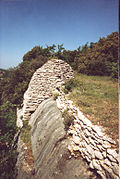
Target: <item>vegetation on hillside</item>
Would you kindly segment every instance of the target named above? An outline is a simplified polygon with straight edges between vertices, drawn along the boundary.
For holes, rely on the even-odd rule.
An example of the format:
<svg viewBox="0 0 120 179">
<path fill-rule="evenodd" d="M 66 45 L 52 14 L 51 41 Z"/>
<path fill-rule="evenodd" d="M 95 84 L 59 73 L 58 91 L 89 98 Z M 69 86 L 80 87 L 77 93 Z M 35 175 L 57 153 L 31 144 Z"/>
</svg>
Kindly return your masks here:
<svg viewBox="0 0 120 179">
<path fill-rule="evenodd" d="M 103 126 L 106 132 L 106 133 L 116 141 L 118 148 L 118 137 L 119 139 L 118 132 L 119 121 L 118 118 L 118 83 L 115 81 L 110 79 L 110 77 L 102 76 L 90 76 L 76 73 L 74 79 L 71 79 L 66 82 L 65 87 L 65 93 L 70 92 L 69 97 L 80 109 L 84 114 L 87 118 L 91 120 L 93 124 Z"/>
<path fill-rule="evenodd" d="M 16 107 L 21 107 L 23 100 L 23 95 L 27 88 L 30 80 L 34 72 L 45 63 L 52 58 L 59 58 L 65 61 L 71 65 L 73 69 L 77 71 L 80 74 L 107 76 L 113 80 L 118 77 L 118 70 L 117 66 L 118 60 L 118 34 L 119 33 L 115 32 L 105 38 L 101 38 L 97 43 L 90 43 L 90 45 L 86 44 L 72 51 L 70 50 L 66 50 L 63 46 L 63 44 L 57 46 L 53 44 L 52 46 L 47 46 L 45 49 L 41 46 L 36 46 L 28 52 L 23 56 L 23 62 L 19 64 L 16 68 L 12 68 L 8 70 L 0 70 L 1 74 L 0 81 L 0 138 L 0 147 L 1 151 L 0 156 L 0 176 L 3 178 L 15 178 L 16 173 L 15 168 L 16 157 L 17 155 L 16 150 L 12 146 L 15 134 L 17 130 L 16 123 Z M 82 75 L 83 82 L 71 82 L 72 88 L 70 87 L 72 91 L 77 84 L 80 84 L 80 87 L 77 86 L 77 93 L 82 93 L 81 90 L 86 94 L 83 95 L 84 99 L 84 103 L 82 98 L 79 100 L 79 107 L 83 102 L 83 106 L 85 106 L 87 102 L 86 101 L 86 96 L 89 96 L 87 89 L 89 85 L 87 83 L 92 83 L 89 77 L 85 79 Z M 92 84 L 90 93 L 93 93 L 94 99 L 96 99 L 95 94 L 96 96 L 96 89 L 98 94 L 102 95 L 98 88 L 99 84 Z M 107 88 L 113 88 L 112 84 L 111 86 L 106 86 L 106 93 L 102 96 L 108 96 L 112 93 L 107 92 Z M 98 100 L 96 100 L 97 107 L 104 105 Z M 89 105 L 95 109 L 96 112 L 97 108 L 93 107 L 93 100 L 91 100 Z M 91 108 L 91 114 L 94 114 L 94 110 Z M 101 83 L 102 88 L 105 88 L 104 84 Z M 117 114 L 116 109 L 112 112 Z M 112 118 L 107 118 L 108 122 Z M 98 77 L 95 77 L 97 83 Z M 106 101 L 105 104 L 108 105 L 108 101 Z M 80 92 L 78 92 L 78 88 L 80 88 Z M 104 78 L 103 80 L 107 79 L 108 78 Z M 89 112 L 90 108 L 86 113 Z M 106 120 L 105 117 L 103 121 Z M 84 107 L 82 110 L 84 111 Z"/>
</svg>

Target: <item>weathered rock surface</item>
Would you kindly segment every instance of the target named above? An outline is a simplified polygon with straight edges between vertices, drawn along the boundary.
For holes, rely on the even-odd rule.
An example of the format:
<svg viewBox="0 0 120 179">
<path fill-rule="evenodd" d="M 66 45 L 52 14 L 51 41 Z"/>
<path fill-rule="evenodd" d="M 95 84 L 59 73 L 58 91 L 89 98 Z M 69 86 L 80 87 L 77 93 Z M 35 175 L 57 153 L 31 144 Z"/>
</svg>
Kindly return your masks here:
<svg viewBox="0 0 120 179">
<path fill-rule="evenodd" d="M 96 177 L 88 170 L 88 166 L 82 159 L 82 158 L 78 159 L 72 158 L 69 153 L 67 147 L 69 143 L 69 141 L 66 137 L 66 133 L 65 132 L 61 114 L 56 105 L 56 102 L 51 99 L 49 99 L 42 102 L 32 116 L 29 122 L 32 128 L 31 130 L 31 134 L 32 148 L 34 158 L 35 176 L 36 179 L 62 179 L 60 178 L 67 179 L 69 178 L 74 179 L 84 179 L 88 179 L 91 177 Z"/>
</svg>

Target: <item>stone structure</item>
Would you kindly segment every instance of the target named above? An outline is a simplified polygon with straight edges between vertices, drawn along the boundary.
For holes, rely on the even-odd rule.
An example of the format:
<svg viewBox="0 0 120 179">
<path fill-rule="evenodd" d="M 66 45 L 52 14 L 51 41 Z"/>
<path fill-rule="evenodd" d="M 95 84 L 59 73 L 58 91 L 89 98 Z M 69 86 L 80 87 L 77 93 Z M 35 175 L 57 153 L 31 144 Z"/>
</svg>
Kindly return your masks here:
<svg viewBox="0 0 120 179">
<path fill-rule="evenodd" d="M 72 156 L 76 158 L 82 156 L 88 163 L 90 168 L 95 170 L 103 179 L 119 179 L 118 170 L 118 155 L 115 149 L 115 143 L 112 139 L 105 135 L 104 131 L 99 127 L 92 124 L 82 113 L 78 108 L 74 106 L 72 101 L 68 100 L 66 95 L 61 91 L 61 85 L 63 85 L 66 79 L 73 77 L 73 72 L 71 68 L 68 64 L 61 60 L 55 59 L 50 60 L 35 72 L 30 82 L 28 89 L 24 94 L 23 111 L 23 120 L 28 120 L 32 128 L 31 135 L 32 149 L 35 161 L 34 160 L 35 168 L 35 173 L 34 177 L 30 172 L 30 175 L 26 173 L 27 177 L 32 179 L 32 177 L 45 179 L 54 178 L 58 179 L 65 178 L 63 179 L 72 178 L 90 178 L 90 175 L 85 175 L 80 172 L 81 169 L 84 174 L 87 171 L 89 173 L 86 168 L 84 172 L 82 169 L 81 162 L 81 159 L 77 164 L 73 158 L 69 161 Z M 69 128 L 68 135 L 69 136 L 66 140 L 64 128 L 60 111 L 63 111 L 68 108 L 68 112 L 74 114 L 74 125 Z M 58 88 L 59 95 L 56 101 L 57 102 L 57 106 L 60 110 L 56 109 L 55 102 L 49 99 L 52 95 L 52 92 Z M 18 150 L 22 151 L 22 159 L 26 149 L 21 148 Z M 21 122 L 19 117 L 18 125 L 22 126 Z M 22 179 L 25 174 L 20 175 L 19 179 Z M 28 171 L 32 171 L 27 165 Z M 68 150 L 70 151 L 71 155 L 68 155 Z M 64 161 L 64 158 L 67 156 L 69 157 Z M 62 169 L 62 164 L 64 166 Z M 74 170 L 74 173 L 71 172 Z"/>
<path fill-rule="evenodd" d="M 51 60 L 50 60 L 46 63 L 40 68 L 35 72 L 29 84 L 29 86 L 27 90 L 24 95 L 23 110 L 23 120 L 28 120 L 33 112 L 34 112 L 41 102 L 46 99 L 52 96 L 52 91 L 53 91 L 57 88 L 59 88 L 63 83 L 64 85 L 65 80 L 69 79 L 69 78 L 73 77 L 73 71 L 69 64 L 61 60 L 57 59 L 53 59 Z"/>
<path fill-rule="evenodd" d="M 78 108 L 74 106 L 72 101 L 68 100 L 64 93 L 63 94 L 62 90 L 60 96 L 58 96 L 57 103 L 58 108 L 63 112 L 66 109 L 68 109 L 68 112 L 72 114 L 74 117 L 74 125 L 69 128 L 68 134 L 73 137 L 71 137 L 71 143 L 68 147 L 69 150 L 73 156 L 77 157 L 75 153 L 79 154 L 88 162 L 91 169 L 95 169 L 98 174 L 104 179 L 108 178 L 109 179 L 118 179 L 119 177 L 119 170 L 118 168 L 119 164 L 118 157 L 119 157 L 116 151 L 116 143 L 111 138 L 106 135 L 101 127 L 92 124 L 83 114 Z"/>
</svg>

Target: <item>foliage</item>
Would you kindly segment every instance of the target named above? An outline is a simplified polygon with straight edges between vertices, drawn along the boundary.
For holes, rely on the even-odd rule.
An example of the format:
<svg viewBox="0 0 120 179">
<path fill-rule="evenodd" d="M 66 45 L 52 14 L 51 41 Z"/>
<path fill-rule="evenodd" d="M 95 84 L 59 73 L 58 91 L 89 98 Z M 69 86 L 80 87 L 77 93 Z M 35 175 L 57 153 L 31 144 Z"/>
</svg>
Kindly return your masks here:
<svg viewBox="0 0 120 179">
<path fill-rule="evenodd" d="M 27 120 L 25 121 L 23 121 L 23 125 L 21 133 L 21 139 L 22 139 L 24 143 L 30 143 L 31 139 L 30 141 L 30 134 L 31 126 L 29 125 Z"/>
<path fill-rule="evenodd" d="M 16 114 L 15 105 L 14 105 L 8 101 L 7 101 L 1 105 L 0 108 L 0 178 L 5 178 L 12 179 L 16 177 L 16 171 L 15 166 L 17 158 L 17 152 L 12 147 L 12 145 L 14 141 L 14 135 L 15 135 L 17 131 L 16 122 Z"/>
<path fill-rule="evenodd" d="M 17 172 L 17 168 L 16 170 L 15 166 L 17 159 L 17 152 L 15 150 L 11 151 L 8 147 L 4 145 L 3 147 L 3 144 L 1 148 L 0 146 L 0 159 L 1 157 L 0 164 L 0 178 L 3 179 L 16 179 Z"/>
<path fill-rule="evenodd" d="M 117 73 L 118 75 L 118 34 L 119 33 L 115 32 L 110 35 L 109 35 L 105 38 L 99 38 L 101 39 L 97 42 L 99 43 L 91 43 L 89 47 L 87 46 L 86 45 L 86 50 L 82 50 L 80 54 L 75 59 L 76 63 L 78 64 L 77 69 L 78 72 L 81 73 L 89 75 L 93 75 L 108 76 L 112 76 L 112 78 L 116 78 L 118 77 Z"/>
<path fill-rule="evenodd" d="M 67 131 L 69 129 L 70 125 L 72 125 L 74 121 L 74 117 L 71 113 L 70 115 L 66 109 L 62 114 L 63 119 L 64 117 L 64 122 L 65 130 Z"/>
<path fill-rule="evenodd" d="M 9 77 L 0 81 L 0 86 L 2 89 L 2 91 L 0 91 L 1 97 L 1 101 L 3 102 L 9 100 L 11 103 L 19 105 L 22 104 L 23 100 L 23 95 L 26 90 L 27 90 L 29 82 L 33 74 L 36 70 L 36 69 L 40 67 L 48 60 L 47 58 L 42 56 L 38 56 L 37 58 L 32 60 L 33 61 L 27 61 L 23 62 L 16 68 L 11 69 Z"/>
<path fill-rule="evenodd" d="M 14 105 L 8 101 L 4 103 L 0 106 L 0 130 L 1 132 L 0 141 L 6 143 L 4 142 L 8 142 L 10 144 L 12 142 L 14 135 L 15 134 L 17 129 L 16 128 L 16 110 L 15 105 Z"/>
<path fill-rule="evenodd" d="M 15 168 L 16 156 L 17 154 L 15 150 L 11 148 L 13 141 L 14 136 L 17 130 L 16 125 L 16 106 L 21 106 L 23 101 L 23 93 L 27 90 L 29 82 L 34 72 L 50 59 L 53 58 L 59 58 L 70 64 L 74 70 L 76 70 L 80 75 L 81 81 L 78 77 L 67 82 L 65 86 L 65 92 L 71 91 L 72 93 L 73 100 L 82 108 L 83 112 L 93 114 L 98 116 L 94 119 L 103 119 L 101 123 L 105 126 L 109 126 L 109 122 L 110 120 L 116 130 L 117 123 L 116 118 L 117 114 L 115 105 L 117 104 L 114 95 L 116 92 L 115 82 L 111 82 L 106 78 L 104 76 L 102 83 L 99 77 L 86 77 L 80 73 L 91 75 L 109 76 L 113 78 L 118 78 L 118 33 L 114 32 L 105 38 L 100 38 L 98 42 L 96 43 L 91 42 L 89 46 L 87 43 L 81 47 L 80 46 L 75 50 L 66 50 L 63 46 L 63 44 L 57 46 L 54 44 L 45 48 L 41 46 L 36 46 L 28 52 L 23 56 L 23 62 L 19 64 L 16 68 L 12 68 L 7 70 L 0 69 L 0 120 L 0 147 L 1 151 L 0 156 L 0 173 L 2 178 L 15 178 Z M 64 122 L 66 131 L 72 122 L 72 117 L 67 114 L 67 112 L 63 114 L 65 118 Z M 24 129 L 22 129 L 22 134 L 24 139 L 27 140 L 25 136 L 29 129 L 29 126 L 26 124 Z M 106 110 L 106 114 L 102 111 Z M 112 132 L 115 130 L 110 128 Z M 107 114 L 110 110 L 110 115 Z M 98 81 L 94 82 L 96 78 Z M 99 113 L 100 110 L 102 113 Z M 103 82 L 105 79 L 105 83 Z"/>
<path fill-rule="evenodd" d="M 23 61 L 30 61 L 37 58 L 39 57 L 37 56 L 50 57 L 54 55 L 54 52 L 56 45 L 53 44 L 52 46 L 48 46 L 45 48 L 41 47 L 43 46 L 39 47 L 41 46 L 36 46 L 33 48 L 23 56 Z"/>
<path fill-rule="evenodd" d="M 54 99 L 55 101 L 59 95 L 59 92 L 57 90 L 52 92 L 52 95 Z"/>
<path fill-rule="evenodd" d="M 67 92 L 73 90 L 71 89 L 77 86 L 77 80 L 73 78 L 73 79 L 68 80 L 65 84 L 65 89 L 64 90 L 66 94 Z"/>
</svg>

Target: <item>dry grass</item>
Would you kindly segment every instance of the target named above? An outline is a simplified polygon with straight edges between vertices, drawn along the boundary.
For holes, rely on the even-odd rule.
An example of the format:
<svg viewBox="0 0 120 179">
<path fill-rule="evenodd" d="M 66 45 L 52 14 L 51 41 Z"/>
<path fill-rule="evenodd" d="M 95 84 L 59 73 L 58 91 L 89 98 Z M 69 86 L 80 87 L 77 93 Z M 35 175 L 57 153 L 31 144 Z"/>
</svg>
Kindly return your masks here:
<svg viewBox="0 0 120 179">
<path fill-rule="evenodd" d="M 93 124 L 99 125 L 104 127 L 107 134 L 117 142 L 117 147 L 118 145 L 118 127 L 119 123 L 118 116 L 118 84 L 117 82 L 110 79 L 110 77 L 90 76 L 84 75 L 80 75 L 76 74 L 72 85 L 71 92 L 69 96 L 69 98 L 73 100 L 74 102 L 87 117 L 89 119 L 93 122 Z"/>
<path fill-rule="evenodd" d="M 25 160 L 29 165 L 31 168 L 34 168 L 34 158 L 32 152 L 31 137 L 30 135 L 31 127 L 30 125 L 29 127 L 28 120 L 25 121 L 23 121 L 23 127 L 21 133 L 21 138 L 25 144 L 27 148 L 25 151 Z"/>
</svg>

